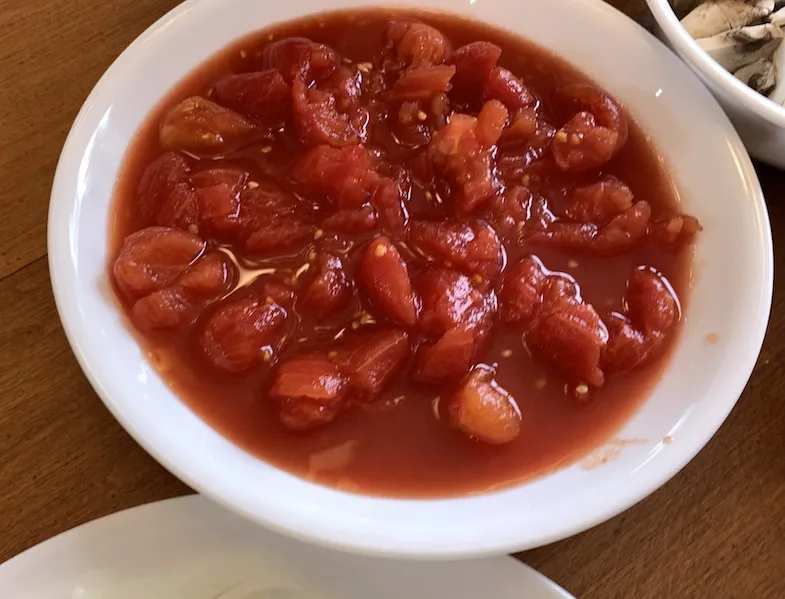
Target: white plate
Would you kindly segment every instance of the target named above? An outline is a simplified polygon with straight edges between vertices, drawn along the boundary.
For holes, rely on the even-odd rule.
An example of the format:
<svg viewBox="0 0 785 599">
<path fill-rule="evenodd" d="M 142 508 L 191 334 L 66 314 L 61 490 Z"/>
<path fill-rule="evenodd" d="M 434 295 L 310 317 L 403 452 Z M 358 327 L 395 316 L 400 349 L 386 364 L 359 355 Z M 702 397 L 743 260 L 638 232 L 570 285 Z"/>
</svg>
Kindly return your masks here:
<svg viewBox="0 0 785 599">
<path fill-rule="evenodd" d="M 18 599 L 395 599 L 403 597 L 410 599 L 574 599 L 571 595 L 529 567 L 508 557 L 453 563 L 405 562 L 361 557 L 308 546 L 263 530 L 224 510 L 200 496 L 196 495 L 151 504 L 120 512 L 76 528 L 51 539 L 0 565 L 0 597 Z"/>
</svg>

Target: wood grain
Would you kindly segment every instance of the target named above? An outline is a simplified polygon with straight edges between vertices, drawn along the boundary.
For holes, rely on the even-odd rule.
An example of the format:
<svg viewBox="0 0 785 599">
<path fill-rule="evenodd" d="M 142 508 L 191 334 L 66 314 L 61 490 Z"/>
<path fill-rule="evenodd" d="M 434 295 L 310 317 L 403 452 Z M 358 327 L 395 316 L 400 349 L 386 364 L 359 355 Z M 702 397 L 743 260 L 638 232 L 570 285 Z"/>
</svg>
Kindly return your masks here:
<svg viewBox="0 0 785 599">
<path fill-rule="evenodd" d="M 45 0 L 0 4 L 0 171 L 4 176 L 0 203 L 0 337 L 0 561 L 76 525 L 130 506 L 190 492 L 142 451 L 109 415 L 86 381 L 70 351 L 58 321 L 50 291 L 45 255 L 45 221 L 49 188 L 59 150 L 79 106 L 106 67 L 132 39 L 175 4 L 175 0 L 74 0 L 66 4 Z M 768 338 L 752 378 L 736 409 L 709 445 L 673 480 L 628 512 L 574 538 L 519 556 L 583 599 L 785 598 L 785 295 L 785 281 L 778 278 Z M 785 174 L 761 166 L 759 173 L 769 202 L 779 272 L 785 271 Z M 643 0 L 619 0 L 612 3 L 640 21 L 649 18 Z"/>
<path fill-rule="evenodd" d="M 0 279 L 39 258 L 46 253 L 46 217 L 50 187 L 59 154 L 70 126 L 81 105 L 100 76 L 123 49 L 140 33 L 162 15 L 178 3 L 173 0 L 155 0 L 123 1 L 73 0 L 66 2 L 51 0 L 34 0 L 23 2 L 4 0 L 0 5 L 0 86 L 0 168 L 4 180 L 0 190 L 0 205 L 3 209 L 3 217 L 0 221 Z"/>
</svg>

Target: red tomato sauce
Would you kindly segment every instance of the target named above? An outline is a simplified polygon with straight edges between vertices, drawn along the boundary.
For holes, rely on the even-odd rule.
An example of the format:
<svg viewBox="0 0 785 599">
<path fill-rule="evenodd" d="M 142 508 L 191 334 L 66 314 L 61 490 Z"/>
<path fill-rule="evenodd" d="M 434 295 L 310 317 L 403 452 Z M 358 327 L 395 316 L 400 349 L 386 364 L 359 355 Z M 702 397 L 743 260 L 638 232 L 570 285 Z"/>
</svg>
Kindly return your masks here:
<svg viewBox="0 0 785 599">
<path fill-rule="evenodd" d="M 121 305 L 158 371 L 182 400 L 229 440 L 271 464 L 318 483 L 365 494 L 403 497 L 458 496 L 507 486 L 571 463 L 614 433 L 637 408 L 660 377 L 677 338 L 688 287 L 696 220 L 679 213 L 678 195 L 655 149 L 623 107 L 565 61 L 509 33 L 451 16 L 403 11 L 356 10 L 315 16 L 263 30 L 226 48 L 177 84 L 143 124 L 130 146 L 114 196 L 109 273 Z"/>
</svg>

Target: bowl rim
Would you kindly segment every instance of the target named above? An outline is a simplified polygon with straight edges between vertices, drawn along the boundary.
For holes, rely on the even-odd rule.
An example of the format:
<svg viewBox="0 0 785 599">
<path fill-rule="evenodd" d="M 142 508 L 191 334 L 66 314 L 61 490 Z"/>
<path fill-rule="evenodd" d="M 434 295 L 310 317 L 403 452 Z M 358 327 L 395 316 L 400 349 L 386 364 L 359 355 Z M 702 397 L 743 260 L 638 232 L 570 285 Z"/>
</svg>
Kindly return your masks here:
<svg viewBox="0 0 785 599">
<path fill-rule="evenodd" d="M 681 24 L 668 0 L 645 0 L 655 19 L 677 51 L 687 58 L 689 66 L 696 68 L 723 92 L 741 103 L 744 107 L 781 128 L 785 128 L 785 106 L 779 105 L 746 85 L 721 66 L 699 47 L 696 41 Z"/>
<path fill-rule="evenodd" d="M 529 538 L 525 541 L 493 538 L 468 542 L 450 548 L 429 546 L 422 548 L 392 537 L 374 538 L 323 527 L 306 529 L 286 514 L 286 505 L 267 512 L 256 510 L 221 488 L 221 476 L 210 475 L 205 468 L 181 462 L 166 453 L 142 427 L 135 427 L 129 415 L 113 400 L 99 373 L 91 367 L 91 360 L 79 335 L 78 323 L 69 310 L 79 306 L 68 293 L 75 286 L 66 267 L 71 242 L 70 227 L 63 227 L 61 217 L 71 214 L 72 205 L 65 206 L 60 190 L 70 171 L 80 164 L 81 156 L 75 157 L 74 150 L 81 151 L 78 133 L 97 98 L 110 81 L 133 60 L 135 52 L 176 18 L 202 4 L 210 4 L 202 0 L 187 0 L 160 18 L 127 47 L 106 71 L 91 92 L 78 114 L 66 140 L 55 174 L 48 220 L 48 257 L 51 279 L 57 310 L 70 345 L 83 371 L 106 407 L 136 442 L 175 476 L 219 504 L 273 530 L 302 540 L 351 552 L 398 558 L 443 559 L 473 558 L 512 552 L 548 544 L 600 524 L 636 504 L 675 476 L 709 441 L 726 419 L 745 387 L 762 346 L 771 308 L 773 284 L 773 253 L 768 214 L 753 165 L 738 136 L 730 129 L 729 145 L 737 160 L 739 175 L 749 190 L 749 200 L 754 201 L 760 230 L 769 234 L 761 237 L 758 250 L 763 257 L 762 284 L 756 305 L 758 318 L 749 331 L 748 353 L 739 358 L 739 366 L 729 381 L 726 400 L 714 406 L 710 417 L 696 425 L 696 431 L 681 447 L 679 453 L 629 491 L 611 501 L 593 505 L 593 511 L 572 518 L 548 531 Z M 602 13 L 621 27 L 636 27 L 639 33 L 660 44 L 654 37 L 618 10 L 601 0 L 584 0 L 592 9 Z M 383 500 L 410 504 L 449 503 L 457 500 L 447 498 L 432 500 Z"/>
</svg>

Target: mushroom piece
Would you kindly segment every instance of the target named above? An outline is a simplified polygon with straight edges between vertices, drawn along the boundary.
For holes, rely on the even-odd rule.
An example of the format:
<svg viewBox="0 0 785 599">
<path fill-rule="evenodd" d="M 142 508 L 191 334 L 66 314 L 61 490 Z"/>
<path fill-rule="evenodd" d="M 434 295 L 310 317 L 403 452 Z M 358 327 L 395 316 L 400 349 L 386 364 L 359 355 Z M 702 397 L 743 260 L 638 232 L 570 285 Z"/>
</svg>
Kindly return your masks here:
<svg viewBox="0 0 785 599">
<path fill-rule="evenodd" d="M 710 0 L 699 5 L 690 12 L 680 22 L 692 37 L 697 39 L 710 37 L 724 32 L 760 22 L 773 13 L 775 4 L 774 0 Z"/>
<path fill-rule="evenodd" d="M 674 12 L 680 19 L 684 17 L 701 4 L 707 0 L 671 0 L 671 4 L 673 8 Z"/>
<path fill-rule="evenodd" d="M 785 26 L 785 6 L 772 13 L 769 17 L 769 22 L 774 25 L 781 28 L 781 27 Z"/>
<path fill-rule="evenodd" d="M 777 70 L 773 61 L 768 58 L 762 58 L 735 71 L 733 75 L 756 91 L 767 96 L 773 91 L 777 83 Z"/>
<path fill-rule="evenodd" d="M 698 44 L 719 64 L 727 70 L 734 73 L 741 68 L 763 58 L 770 58 L 780 45 L 784 36 L 781 29 L 771 24 L 749 26 L 697 40 Z"/>
<path fill-rule="evenodd" d="M 781 44 L 774 53 L 772 57 L 772 61 L 775 69 L 775 87 L 766 95 L 774 102 L 781 105 L 785 105 L 785 77 L 782 76 L 785 72 L 785 44 Z"/>
<path fill-rule="evenodd" d="M 785 106 L 785 46 L 782 42 L 785 35 L 785 0 L 671 0 L 672 7 L 685 29 L 705 52 L 720 65 L 752 89 L 776 103 Z"/>
</svg>

